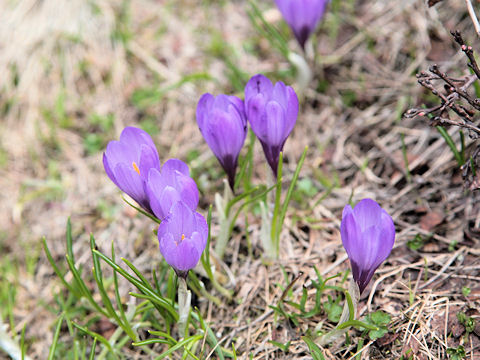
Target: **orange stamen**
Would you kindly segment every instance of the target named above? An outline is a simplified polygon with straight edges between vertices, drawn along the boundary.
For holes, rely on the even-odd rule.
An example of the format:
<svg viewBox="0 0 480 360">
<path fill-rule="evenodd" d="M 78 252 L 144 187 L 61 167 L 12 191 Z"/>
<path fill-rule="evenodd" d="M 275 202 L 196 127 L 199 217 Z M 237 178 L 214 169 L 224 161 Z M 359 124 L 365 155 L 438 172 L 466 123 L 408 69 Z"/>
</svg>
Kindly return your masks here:
<svg viewBox="0 0 480 360">
<path fill-rule="evenodd" d="M 140 175 L 140 171 L 136 163 L 134 161 L 132 164 L 135 171 Z"/>
</svg>

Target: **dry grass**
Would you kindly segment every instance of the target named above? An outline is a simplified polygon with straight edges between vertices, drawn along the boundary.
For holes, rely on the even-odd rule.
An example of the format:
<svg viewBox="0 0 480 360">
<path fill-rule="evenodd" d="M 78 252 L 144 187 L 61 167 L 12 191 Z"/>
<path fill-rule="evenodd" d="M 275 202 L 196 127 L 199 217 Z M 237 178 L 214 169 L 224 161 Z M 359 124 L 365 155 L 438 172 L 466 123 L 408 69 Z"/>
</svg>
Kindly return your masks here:
<svg viewBox="0 0 480 360">
<path fill-rule="evenodd" d="M 465 60 L 454 44 L 447 30 L 460 28 L 471 45 L 479 43 L 463 2 L 445 1 L 430 10 L 420 0 L 390 1 L 357 1 L 353 13 L 342 14 L 338 38 L 329 37 L 330 14 L 317 39 L 321 55 L 315 69 L 316 79 L 329 85 L 323 93 L 308 89 L 297 125 L 286 146 L 287 172 L 291 172 L 305 145 L 310 147 L 301 177 L 311 178 L 320 192 L 291 208 L 282 240 L 281 261 L 265 265 L 258 236 L 259 219 L 249 218 L 253 257 L 248 257 L 243 231 L 235 233 L 225 260 L 232 276 L 227 285 L 235 290 L 235 301 L 218 307 L 205 299 L 197 299 L 197 304 L 225 346 L 232 342 L 243 359 L 252 354 L 254 359 L 309 358 L 307 347 L 300 337 L 326 318 L 305 319 L 298 328 L 275 316 L 269 305 L 277 305 L 287 284 L 283 272 L 291 279 L 303 273 L 291 289 L 297 302 L 304 287 L 317 277 L 312 268 L 315 264 L 323 275 L 332 275 L 349 268 L 339 235 L 339 214 L 353 192 L 355 200 L 371 196 L 384 206 L 395 220 L 397 230 L 396 245 L 387 263 L 381 267 L 360 305 L 360 314 L 380 309 L 392 315 L 389 335 L 372 343 L 365 337 L 360 359 L 397 359 L 409 349 L 416 359 L 447 359 L 446 349 L 464 344 L 468 359 L 480 359 L 480 331 L 472 332 L 466 343 L 455 313 L 463 311 L 478 319 L 480 298 L 479 242 L 480 236 L 480 194 L 464 193 L 459 170 L 452 154 L 439 134 L 419 119 L 401 119 L 402 111 L 430 100 L 417 84 L 414 74 L 436 61 L 443 69 L 464 75 Z M 43 254 L 39 239 L 45 236 L 56 259 L 64 258 L 64 232 L 67 216 L 73 217 L 77 263 L 89 265 L 88 233 L 95 233 L 99 247 L 107 252 L 113 239 L 119 256 L 130 258 L 147 275 L 161 259 L 148 221 L 135 215 L 121 200 L 116 189 L 103 172 L 100 151 L 90 155 L 85 149 L 85 136 L 92 131 L 102 135 L 105 141 L 117 136 L 125 124 L 152 124 L 158 129 L 154 135 L 162 160 L 174 156 L 185 160 L 194 149 L 200 156 L 191 163 L 203 195 L 202 204 L 210 203 L 221 182 L 210 177 L 220 171 L 196 127 L 194 116 L 196 102 L 202 92 L 233 92 L 225 62 L 211 50 L 212 37 L 221 36 L 233 50 L 238 67 L 249 74 L 287 70 L 289 66 L 250 26 L 243 1 L 226 2 L 170 1 L 136 1 L 126 5 L 128 16 L 122 19 L 122 6 L 114 1 L 90 3 L 78 0 L 66 2 L 25 0 L 0 2 L 0 103 L 2 110 L 0 141 L 0 250 L 17 263 L 18 274 L 6 279 L 16 287 L 14 313 L 16 334 L 27 324 L 28 353 L 41 360 L 47 355 L 56 316 L 50 307 L 59 284 Z M 136 88 L 164 88 L 177 83 L 185 74 L 208 72 L 215 81 L 189 82 L 166 93 L 158 102 L 141 110 L 130 101 Z M 355 339 L 352 346 L 339 343 L 326 350 L 327 359 L 353 359 L 357 350 Z M 91 114 L 113 115 L 113 126 L 105 133 L 89 120 Z M 266 175 L 262 155 L 257 144 L 255 181 L 262 182 Z M 417 252 L 406 246 L 418 233 L 428 240 Z M 289 354 L 281 353 L 269 340 L 291 343 Z M 411 181 L 408 177 L 402 153 L 402 135 L 406 146 Z M 125 43 L 112 39 L 113 32 L 131 36 Z M 326 197 L 325 181 L 339 182 Z M 472 288 L 469 296 L 462 296 L 462 286 Z M 456 128 L 448 130 L 458 139 Z"/>
</svg>

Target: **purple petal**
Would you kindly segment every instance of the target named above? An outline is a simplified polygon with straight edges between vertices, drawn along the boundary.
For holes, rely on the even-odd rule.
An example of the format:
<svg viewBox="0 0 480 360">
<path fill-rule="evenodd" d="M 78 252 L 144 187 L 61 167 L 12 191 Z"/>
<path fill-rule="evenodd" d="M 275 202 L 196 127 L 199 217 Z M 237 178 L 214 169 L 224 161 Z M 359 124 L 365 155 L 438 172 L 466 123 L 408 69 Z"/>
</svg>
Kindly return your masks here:
<svg viewBox="0 0 480 360">
<path fill-rule="evenodd" d="M 250 79 L 246 85 L 245 90 L 245 100 L 248 110 L 250 99 L 254 97 L 260 93 L 264 95 L 267 99 L 271 98 L 273 90 L 273 86 L 271 81 L 268 78 L 261 74 L 257 74 Z"/>
<path fill-rule="evenodd" d="M 170 159 L 166 161 L 162 167 L 162 172 L 165 171 L 171 172 L 173 171 L 177 171 L 187 176 L 191 175 L 190 174 L 189 169 L 187 164 L 186 164 L 182 161 L 178 159 Z"/>
<path fill-rule="evenodd" d="M 259 137 L 266 142 L 272 146 L 278 146 L 283 143 L 288 136 L 289 135 L 286 131 L 285 124 L 286 126 L 284 109 L 275 101 L 270 101 L 266 106 L 266 116 L 265 120 L 266 130 L 265 128 L 266 133 Z"/>
<path fill-rule="evenodd" d="M 160 169 L 160 163 L 157 151 L 156 149 L 143 144 L 141 148 L 138 166 L 138 169 L 142 178 L 147 179 L 150 169 Z"/>
<path fill-rule="evenodd" d="M 197 105 L 196 111 L 196 115 L 197 123 L 201 131 L 205 124 L 208 119 L 208 115 L 211 109 L 215 99 L 213 95 L 209 93 L 204 93 L 201 97 Z"/>
<path fill-rule="evenodd" d="M 375 271 L 390 253 L 394 243 L 395 231 L 393 220 L 376 202 L 370 199 L 363 199 L 352 209 L 350 205 L 345 206 L 342 216 L 341 229 L 341 235 L 343 244 L 351 261 L 353 276 L 361 291 L 367 286 Z"/>
<path fill-rule="evenodd" d="M 197 186 L 194 180 L 182 174 L 178 173 L 177 172 L 177 176 L 176 180 L 178 185 L 178 190 L 180 194 L 182 200 L 190 209 L 194 210 L 197 208 L 199 200 L 199 194 Z"/>
<path fill-rule="evenodd" d="M 132 148 L 136 148 L 140 149 L 141 145 L 146 145 L 150 147 L 155 149 L 155 145 L 149 134 L 143 130 L 135 127 L 127 127 L 123 129 L 123 130 L 120 136 L 120 142 L 127 144 Z"/>
<path fill-rule="evenodd" d="M 175 239 L 172 234 L 169 233 L 159 238 L 159 248 L 167 263 L 175 269 L 181 271 L 187 271 L 195 267 L 201 255 L 190 239 L 186 238 L 182 239 Z"/>
<path fill-rule="evenodd" d="M 239 98 L 235 96 L 228 96 L 230 103 L 233 104 L 238 112 L 241 118 L 243 123 L 245 126 L 246 128 L 246 121 L 245 106 L 244 101 Z M 231 110 L 227 111 L 230 112 L 230 111 Z"/>
<path fill-rule="evenodd" d="M 144 183 L 142 179 L 138 173 L 132 168 L 123 163 L 120 163 L 115 167 L 114 172 L 115 178 L 117 182 L 120 189 L 126 193 L 131 197 L 144 208 L 148 210 L 149 206 L 148 201 L 146 197 L 144 187 Z"/>
<path fill-rule="evenodd" d="M 317 24 L 322 17 L 328 0 L 275 0 L 276 3 L 285 20 L 291 28 L 300 45 L 304 48 L 305 43 L 309 36 L 314 31 Z"/>
<path fill-rule="evenodd" d="M 371 199 L 366 198 L 357 203 L 353 211 L 358 224 L 361 230 L 364 231 L 372 226 L 379 226 L 381 223 L 382 213 L 382 209 L 378 203 Z"/>
<path fill-rule="evenodd" d="M 203 217 L 199 214 L 194 212 L 181 202 L 177 202 L 172 208 L 171 212 L 162 222 L 159 226 L 158 231 L 159 247 L 162 254 L 168 263 L 177 270 L 182 272 L 190 270 L 197 264 L 206 245 L 207 237 L 207 226 Z"/>
<path fill-rule="evenodd" d="M 168 215 L 165 221 L 167 226 L 167 231 L 178 237 L 185 235 L 185 237 L 190 237 L 191 234 L 196 230 L 195 225 L 196 224 L 194 212 L 185 204 L 181 201 L 173 205 L 170 211 L 170 215 Z"/>
<path fill-rule="evenodd" d="M 371 226 L 371 227 L 362 232 L 360 237 L 357 242 L 354 256 L 352 256 L 358 264 L 360 268 L 367 270 L 378 267 L 378 265 L 385 259 L 379 259 L 378 257 L 379 251 L 382 246 L 381 228 L 375 226 Z"/>
<path fill-rule="evenodd" d="M 343 217 L 341 223 L 341 236 L 343 245 L 350 259 L 356 259 L 358 252 L 362 246 L 361 241 L 361 233 L 356 223 L 353 211 L 350 205 L 346 205 L 343 211 Z"/>
<path fill-rule="evenodd" d="M 122 142 L 113 140 L 109 142 L 106 149 L 105 154 L 111 169 L 115 168 L 117 164 L 122 163 L 127 164 L 131 166 L 134 162 L 138 162 L 140 150 L 140 146 L 137 148 L 133 148 Z"/>
<path fill-rule="evenodd" d="M 293 88 L 289 86 L 286 87 L 287 102 L 285 118 L 286 122 L 285 128 L 288 135 L 293 129 L 297 119 L 299 110 L 299 105 L 298 98 Z"/>
<path fill-rule="evenodd" d="M 247 118 L 253 131 L 257 137 L 262 138 L 266 138 L 267 130 L 265 118 L 265 111 L 266 99 L 263 94 L 257 94 L 249 99 L 247 108 L 246 109 L 247 114 Z"/>
<path fill-rule="evenodd" d="M 103 163 L 105 171 L 107 174 L 107 175 L 116 186 L 119 186 L 115 178 L 115 176 L 109 164 L 108 159 L 105 153 L 103 153 Z"/>
</svg>

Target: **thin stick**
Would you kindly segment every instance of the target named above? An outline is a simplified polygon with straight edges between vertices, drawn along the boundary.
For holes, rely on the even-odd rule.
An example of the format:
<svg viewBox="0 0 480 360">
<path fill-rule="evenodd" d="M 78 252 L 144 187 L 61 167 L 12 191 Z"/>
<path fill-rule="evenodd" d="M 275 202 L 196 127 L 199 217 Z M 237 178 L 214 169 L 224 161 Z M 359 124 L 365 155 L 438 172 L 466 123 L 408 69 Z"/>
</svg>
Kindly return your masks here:
<svg viewBox="0 0 480 360">
<path fill-rule="evenodd" d="M 466 0 L 466 2 L 469 14 L 471 18 L 475 28 L 475 30 L 478 36 L 480 36 L 480 24 L 478 19 L 475 13 L 475 11 L 472 4 L 470 0 Z"/>
</svg>

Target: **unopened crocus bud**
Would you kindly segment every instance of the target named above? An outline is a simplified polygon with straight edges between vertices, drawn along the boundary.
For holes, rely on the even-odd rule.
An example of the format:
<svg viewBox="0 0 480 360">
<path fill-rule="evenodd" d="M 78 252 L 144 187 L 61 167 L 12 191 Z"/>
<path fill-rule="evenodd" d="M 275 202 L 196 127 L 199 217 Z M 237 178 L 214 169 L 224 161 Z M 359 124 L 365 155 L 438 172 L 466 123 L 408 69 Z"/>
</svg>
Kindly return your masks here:
<svg viewBox="0 0 480 360">
<path fill-rule="evenodd" d="M 216 96 L 206 93 L 200 99 L 197 106 L 196 115 L 197 122 L 200 130 L 207 143 L 215 155 L 227 174 L 230 187 L 233 189 L 238 158 L 240 152 L 243 146 L 247 132 L 247 123 L 244 110 L 244 104 L 242 100 L 234 96 L 220 95 Z"/>
<path fill-rule="evenodd" d="M 395 229 L 393 221 L 389 214 L 383 209 L 373 199 L 363 199 L 352 209 L 351 205 L 346 205 L 343 211 L 341 225 L 341 236 L 344 247 L 350 260 L 354 280 L 359 287 L 360 293 L 366 288 L 376 270 L 380 265 L 389 255 L 394 245 L 395 233 Z"/>
<path fill-rule="evenodd" d="M 170 159 L 165 162 L 160 171 L 154 168 L 150 169 L 146 186 L 146 192 L 150 202 L 150 206 L 153 212 L 158 219 L 163 220 L 168 214 L 173 205 L 179 201 L 183 201 L 190 209 L 194 210 L 198 207 L 199 195 L 195 181 L 189 175 L 189 170 L 187 165 L 179 159 Z"/>
<path fill-rule="evenodd" d="M 298 99 L 296 94 L 292 87 L 286 85 L 280 81 L 273 85 L 271 81 L 263 75 L 259 74 L 252 77 L 248 82 L 245 88 L 245 106 L 247 118 L 253 131 L 261 143 L 267 160 L 275 176 L 277 175 L 277 171 L 279 155 L 282 150 L 286 140 L 295 125 L 298 114 L 299 106 Z"/>
<path fill-rule="evenodd" d="M 305 44 L 307 40 L 313 32 L 324 13 L 328 0 L 275 0 L 276 4 L 285 20 L 292 30 L 298 42 L 303 49 L 305 48 Z"/>
<path fill-rule="evenodd" d="M 172 266 L 178 275 L 185 278 L 190 270 L 194 268 L 198 262 L 206 246 L 208 234 L 208 227 L 206 221 L 202 215 L 194 211 L 187 205 L 181 201 L 174 204 L 169 213 L 159 226 L 158 231 L 159 248 L 167 263 Z"/>
<path fill-rule="evenodd" d="M 150 136 L 144 130 L 133 127 L 126 127 L 121 133 L 119 141 L 110 141 L 103 155 L 103 162 L 105 170 L 110 179 L 123 191 L 135 200 L 142 208 L 151 213 L 149 201 L 145 191 L 145 181 L 147 180 L 150 169 L 155 169 L 160 170 L 160 162 L 157 150 Z"/>
</svg>

